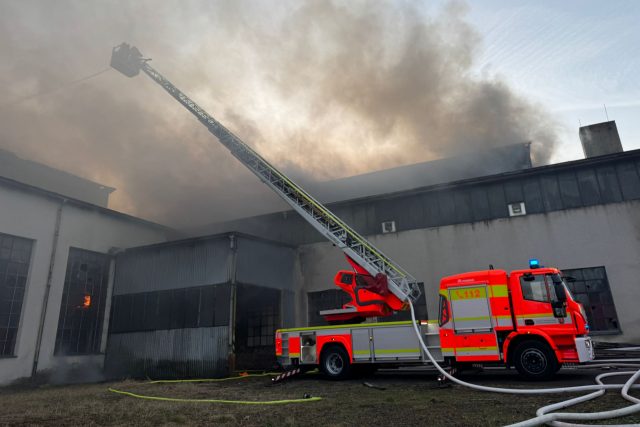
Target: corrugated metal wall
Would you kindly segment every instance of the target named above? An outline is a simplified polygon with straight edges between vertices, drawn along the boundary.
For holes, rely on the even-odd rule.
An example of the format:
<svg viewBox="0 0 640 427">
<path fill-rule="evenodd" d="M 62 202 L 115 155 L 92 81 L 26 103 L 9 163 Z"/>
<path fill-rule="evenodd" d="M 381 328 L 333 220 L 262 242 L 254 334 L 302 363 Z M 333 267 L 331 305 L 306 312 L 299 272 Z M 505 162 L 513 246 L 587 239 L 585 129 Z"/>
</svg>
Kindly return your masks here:
<svg viewBox="0 0 640 427">
<path fill-rule="evenodd" d="M 105 364 L 106 374 L 113 378 L 127 376 L 162 378 L 171 377 L 197 377 L 227 374 L 229 369 L 228 362 L 230 350 L 229 338 L 236 325 L 230 325 L 231 293 L 230 282 L 273 289 L 292 290 L 296 252 L 292 247 L 245 236 L 228 233 L 222 235 L 165 243 L 130 249 L 117 256 L 112 309 Z M 290 323 L 296 314 L 293 303 L 283 307 L 282 317 Z M 280 311 L 280 299 L 273 309 Z"/>
<path fill-rule="evenodd" d="M 165 378 L 206 377 L 225 376 L 228 372 L 228 361 L 229 335 L 227 326 L 218 327 L 164 330 L 129 333 L 114 334 L 109 337 L 109 345 L 107 357 L 105 363 L 105 371 L 108 377 L 112 378 L 127 377 L 150 378 L 154 379 Z"/>
<path fill-rule="evenodd" d="M 237 282 L 278 289 L 293 289 L 293 272 L 295 255 L 295 249 L 289 246 L 279 245 L 255 239 L 239 237 L 237 246 L 238 254 L 237 259 L 236 278 Z"/>
<path fill-rule="evenodd" d="M 190 240 L 168 244 L 162 244 L 128 250 L 118 256 L 116 262 L 116 275 L 114 287 L 114 295 L 173 289 L 186 287 L 227 283 L 230 279 L 229 263 L 230 245 L 229 236 L 220 236 L 209 239 Z"/>
</svg>

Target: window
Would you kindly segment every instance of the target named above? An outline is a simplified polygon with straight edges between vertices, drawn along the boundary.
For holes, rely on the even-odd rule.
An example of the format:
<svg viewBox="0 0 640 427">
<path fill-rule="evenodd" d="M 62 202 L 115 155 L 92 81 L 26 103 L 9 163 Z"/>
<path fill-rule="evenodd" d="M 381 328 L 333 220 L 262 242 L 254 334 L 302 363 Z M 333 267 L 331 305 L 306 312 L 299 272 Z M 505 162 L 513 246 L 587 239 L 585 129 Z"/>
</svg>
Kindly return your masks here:
<svg viewBox="0 0 640 427">
<path fill-rule="evenodd" d="M 143 331 L 219 326 L 228 325 L 229 319 L 230 287 L 226 285 L 210 285 L 204 286 L 131 294 L 117 295 L 113 297 L 112 313 L 110 325 L 110 333 L 121 333 Z"/>
<path fill-rule="evenodd" d="M 439 315 L 438 322 L 439 326 L 442 326 L 450 321 L 451 315 L 450 317 L 450 312 L 449 303 L 447 299 L 444 295 L 439 295 Z"/>
<path fill-rule="evenodd" d="M 531 281 L 527 281 L 524 276 L 520 278 L 521 283 L 521 287 L 523 298 L 527 300 L 542 302 L 549 302 L 549 298 L 545 282 L 544 275 L 535 275 Z"/>
<path fill-rule="evenodd" d="M 247 346 L 251 347 L 270 346 L 274 344 L 274 332 L 277 328 L 276 321 L 277 315 L 275 306 L 271 305 L 267 305 L 257 310 L 252 310 L 249 314 L 247 321 L 248 330 L 247 337 Z"/>
<path fill-rule="evenodd" d="M 572 294 L 574 299 L 582 304 L 586 312 L 591 332 L 599 333 L 616 333 L 620 332 L 617 314 L 610 289 L 606 272 L 605 267 L 590 267 L 592 268 L 569 269 L 562 270 L 565 277 L 571 277 L 576 281 L 568 280 L 567 284 Z"/>
<path fill-rule="evenodd" d="M 91 354 L 100 352 L 108 279 L 110 259 L 108 255 L 76 248 L 70 248 L 69 252 L 56 339 L 55 355 Z"/>
<path fill-rule="evenodd" d="M 344 291 L 337 289 L 331 289 L 322 291 L 308 293 L 308 322 L 309 326 L 319 326 L 328 324 L 319 313 L 320 311 L 334 309 L 340 309 L 346 303 L 350 301 L 349 295 Z M 349 275 L 350 279 L 354 276 Z"/>
<path fill-rule="evenodd" d="M 31 240 L 0 233 L 0 356 L 10 356 L 14 355 L 15 346 L 20 319 L 31 255 L 33 242 Z"/>
</svg>

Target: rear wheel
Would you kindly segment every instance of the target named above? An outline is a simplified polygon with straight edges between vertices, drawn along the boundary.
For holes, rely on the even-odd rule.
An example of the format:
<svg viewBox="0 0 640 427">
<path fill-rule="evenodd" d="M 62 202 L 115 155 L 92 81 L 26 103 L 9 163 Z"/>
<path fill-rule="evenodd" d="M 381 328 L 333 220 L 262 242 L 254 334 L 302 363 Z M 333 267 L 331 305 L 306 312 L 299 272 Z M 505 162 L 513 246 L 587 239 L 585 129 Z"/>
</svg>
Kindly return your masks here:
<svg viewBox="0 0 640 427">
<path fill-rule="evenodd" d="M 545 380 L 551 378 L 558 370 L 559 364 L 553 351 L 547 344 L 539 341 L 531 340 L 527 340 L 518 344 L 514 351 L 513 362 L 519 373 L 526 378 L 532 380 Z"/>
<path fill-rule="evenodd" d="M 332 345 L 322 351 L 320 368 L 327 377 L 334 380 L 341 380 L 349 377 L 351 373 L 351 363 L 348 354 L 344 348 L 336 345 Z"/>
</svg>

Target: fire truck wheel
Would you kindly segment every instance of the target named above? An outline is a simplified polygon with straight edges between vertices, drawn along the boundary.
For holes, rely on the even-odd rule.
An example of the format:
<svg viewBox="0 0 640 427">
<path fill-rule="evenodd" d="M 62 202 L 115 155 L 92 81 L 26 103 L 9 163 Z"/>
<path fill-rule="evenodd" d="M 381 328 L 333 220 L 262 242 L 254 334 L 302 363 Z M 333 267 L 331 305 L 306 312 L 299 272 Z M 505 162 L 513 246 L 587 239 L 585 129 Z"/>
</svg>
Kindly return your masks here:
<svg viewBox="0 0 640 427">
<path fill-rule="evenodd" d="M 332 345 L 326 348 L 322 351 L 320 367 L 322 371 L 329 379 L 336 380 L 344 379 L 349 377 L 351 372 L 351 363 L 347 352 L 342 346 L 336 345 Z"/>
<path fill-rule="evenodd" d="M 556 373 L 559 364 L 552 349 L 545 343 L 534 340 L 526 340 L 517 345 L 514 351 L 514 356 L 513 361 L 516 368 L 521 375 L 530 380 L 545 380 L 550 378 Z"/>
</svg>

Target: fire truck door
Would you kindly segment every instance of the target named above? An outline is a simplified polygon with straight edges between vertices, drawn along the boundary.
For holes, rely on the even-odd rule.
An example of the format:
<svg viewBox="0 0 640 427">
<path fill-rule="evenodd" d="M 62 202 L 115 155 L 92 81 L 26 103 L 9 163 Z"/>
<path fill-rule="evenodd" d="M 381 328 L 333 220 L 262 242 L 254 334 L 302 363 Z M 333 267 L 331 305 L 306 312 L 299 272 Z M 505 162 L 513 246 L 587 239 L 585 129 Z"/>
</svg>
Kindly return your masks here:
<svg viewBox="0 0 640 427">
<path fill-rule="evenodd" d="M 471 285 L 451 287 L 449 291 L 455 338 L 455 351 L 457 360 L 500 360 L 500 354 L 497 342 L 497 338 L 493 323 L 490 306 L 489 296 L 486 284 L 475 284 Z"/>
</svg>

